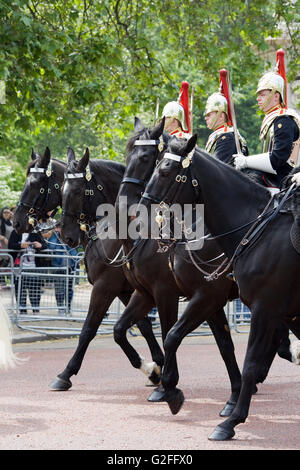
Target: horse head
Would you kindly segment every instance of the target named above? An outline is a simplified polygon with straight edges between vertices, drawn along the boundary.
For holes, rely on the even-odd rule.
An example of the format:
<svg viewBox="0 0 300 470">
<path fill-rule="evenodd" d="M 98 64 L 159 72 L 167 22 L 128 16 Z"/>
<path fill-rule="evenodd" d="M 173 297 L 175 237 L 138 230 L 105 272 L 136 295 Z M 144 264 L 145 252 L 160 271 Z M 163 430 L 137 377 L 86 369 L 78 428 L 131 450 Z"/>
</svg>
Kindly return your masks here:
<svg viewBox="0 0 300 470">
<path fill-rule="evenodd" d="M 62 195 L 62 212 L 61 225 L 62 229 L 61 233 L 63 241 L 71 247 L 76 247 L 80 242 L 80 227 L 83 227 L 84 223 L 83 214 L 83 202 L 85 191 L 85 186 L 84 182 L 90 173 L 88 167 L 90 159 L 89 150 L 87 147 L 85 153 L 79 161 L 76 161 L 74 152 L 72 148 L 68 148 L 67 157 L 67 167 L 64 180 Z"/>
<path fill-rule="evenodd" d="M 30 163 L 28 165 L 26 178 L 21 196 L 15 212 L 13 225 L 17 233 L 21 233 L 31 231 L 34 227 L 39 219 L 49 217 L 48 213 L 57 208 L 61 203 L 61 187 L 63 179 L 64 168 L 64 164 L 56 160 L 51 160 L 51 154 L 50 149 L 46 147 L 44 154 L 40 155 L 36 153 L 32 150 Z"/>
<path fill-rule="evenodd" d="M 166 147 L 166 143 L 169 135 L 163 133 L 164 125 L 164 119 L 152 129 L 147 129 L 137 117 L 134 126 L 135 133 L 128 141 L 126 149 L 127 156 L 126 161 L 126 167 L 124 175 L 117 198 L 116 206 L 117 210 L 122 211 L 122 207 L 121 197 L 126 196 L 127 200 L 126 207 L 130 207 L 138 202 L 145 187 L 152 174 L 156 164 L 160 159 Z"/>
<path fill-rule="evenodd" d="M 197 142 L 197 133 L 188 140 L 179 139 L 175 136 L 170 139 L 166 150 L 160 162 L 156 167 L 141 199 L 139 203 L 147 206 L 151 203 L 157 204 L 163 202 L 170 204 L 174 202 L 178 202 L 178 197 L 181 192 L 182 184 L 185 184 L 185 190 L 193 190 L 193 179 L 192 174 L 188 175 L 191 171 L 192 155 Z M 184 202 L 189 202 L 189 194 L 185 191 Z M 187 181 L 191 181 L 191 185 L 186 185 Z"/>
</svg>

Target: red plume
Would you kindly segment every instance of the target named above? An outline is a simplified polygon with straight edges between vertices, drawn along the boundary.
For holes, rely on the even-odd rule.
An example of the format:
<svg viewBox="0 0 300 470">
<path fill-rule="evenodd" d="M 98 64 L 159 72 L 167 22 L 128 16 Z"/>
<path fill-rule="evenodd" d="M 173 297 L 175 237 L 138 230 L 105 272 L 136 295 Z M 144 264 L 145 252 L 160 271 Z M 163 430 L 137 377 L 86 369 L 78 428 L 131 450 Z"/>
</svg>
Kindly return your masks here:
<svg viewBox="0 0 300 470">
<path fill-rule="evenodd" d="M 287 82 L 285 68 L 284 58 L 285 52 L 283 49 L 279 49 L 276 53 L 276 68 L 279 75 L 284 79 L 285 85 L 285 95 L 284 99 L 285 103 L 285 108 L 287 108 Z"/>
<path fill-rule="evenodd" d="M 183 108 L 184 110 L 187 127 L 188 130 L 184 132 L 190 132 L 189 113 L 189 84 L 187 81 L 183 81 L 181 85 L 181 87 L 179 97 L 179 103 Z"/>
<path fill-rule="evenodd" d="M 232 117 L 230 104 L 229 91 L 227 80 L 227 70 L 223 69 L 222 68 L 219 72 L 220 78 L 220 91 L 225 97 L 227 101 L 228 105 L 228 120 L 229 120 L 228 124 L 231 125 L 232 125 Z"/>
</svg>

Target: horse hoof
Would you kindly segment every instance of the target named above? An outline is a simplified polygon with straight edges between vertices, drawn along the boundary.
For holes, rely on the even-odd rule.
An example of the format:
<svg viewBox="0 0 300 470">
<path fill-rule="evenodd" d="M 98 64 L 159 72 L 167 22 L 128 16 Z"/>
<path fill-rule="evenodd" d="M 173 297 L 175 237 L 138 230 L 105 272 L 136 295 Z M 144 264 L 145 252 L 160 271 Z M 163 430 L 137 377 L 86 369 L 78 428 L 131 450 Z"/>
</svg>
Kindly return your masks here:
<svg viewBox="0 0 300 470">
<path fill-rule="evenodd" d="M 165 400 L 165 391 L 164 389 L 161 385 L 155 389 L 148 398 L 147 400 L 150 402 L 164 402 Z"/>
<path fill-rule="evenodd" d="M 235 432 L 232 430 L 225 430 L 227 429 L 220 427 L 222 426 L 217 426 L 215 430 L 213 432 L 208 438 L 209 440 L 216 441 L 221 441 L 230 440 L 233 436 L 234 438 Z"/>
<path fill-rule="evenodd" d="M 50 384 L 50 390 L 55 391 L 66 391 L 72 387 L 72 383 L 70 380 L 66 380 L 61 378 L 57 376 L 55 380 Z"/>
<path fill-rule="evenodd" d="M 225 405 L 224 408 L 220 411 L 219 416 L 222 417 L 229 417 L 232 413 L 236 405 L 236 403 L 228 401 Z"/>
<path fill-rule="evenodd" d="M 175 415 L 180 411 L 185 400 L 183 392 L 179 389 L 175 389 L 174 391 L 168 393 L 167 402 L 172 414 Z"/>
</svg>

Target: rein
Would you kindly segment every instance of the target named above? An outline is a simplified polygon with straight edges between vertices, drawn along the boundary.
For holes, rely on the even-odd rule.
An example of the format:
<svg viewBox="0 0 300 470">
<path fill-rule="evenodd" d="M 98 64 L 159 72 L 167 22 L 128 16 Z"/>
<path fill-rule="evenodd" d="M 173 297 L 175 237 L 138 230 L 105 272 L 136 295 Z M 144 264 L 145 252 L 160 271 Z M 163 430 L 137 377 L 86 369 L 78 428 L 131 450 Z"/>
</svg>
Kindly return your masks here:
<svg viewBox="0 0 300 470">
<path fill-rule="evenodd" d="M 256 235 L 261 235 L 263 231 L 266 227 L 278 214 L 284 204 L 287 200 L 293 190 L 295 190 L 296 184 L 297 183 L 293 183 L 285 193 L 284 197 L 281 200 L 276 208 L 272 210 L 270 215 L 259 223 L 262 218 L 267 216 L 270 212 L 265 212 L 273 198 L 269 201 L 267 205 L 262 214 L 259 215 L 256 221 L 249 230 L 238 245 L 230 260 L 227 257 L 224 261 L 212 274 L 208 274 L 204 277 L 208 281 L 216 280 L 225 273 L 241 254 L 246 247 L 248 248 L 251 241 L 253 241 Z M 223 271 L 219 272 L 227 260 L 228 262 Z"/>
<path fill-rule="evenodd" d="M 268 211 L 269 206 L 274 199 L 274 197 L 270 198 L 262 213 L 255 219 L 232 230 L 209 238 L 205 235 L 202 239 L 213 240 L 226 236 L 241 230 L 247 226 L 251 225 L 249 230 L 238 245 L 231 259 L 225 258 L 223 261 L 213 273 L 209 273 L 200 268 L 192 257 L 191 251 L 189 248 L 188 250 L 191 261 L 204 276 L 207 281 L 216 280 L 228 270 L 233 263 L 254 238 L 256 235 L 261 234 L 266 227 L 278 214 L 284 204 L 289 197 L 291 193 L 295 188 L 295 183 L 293 183 L 288 190 L 285 189 L 280 192 L 285 194 L 276 207 Z M 166 152 L 164 157 L 182 164 L 181 172 L 175 177 L 175 182 L 180 183 L 186 183 L 187 179 L 187 169 L 189 169 L 193 187 L 199 195 L 198 182 L 193 176 L 193 173 L 191 168 L 193 151 L 187 156 L 183 156 Z M 143 197 L 161 205 L 166 203 L 148 193 L 144 193 L 142 197 Z M 167 196 L 174 182 L 172 181 L 169 186 L 165 194 Z M 179 187 L 173 197 L 173 200 L 180 190 Z M 166 246 L 166 251 L 169 249 Z"/>
</svg>

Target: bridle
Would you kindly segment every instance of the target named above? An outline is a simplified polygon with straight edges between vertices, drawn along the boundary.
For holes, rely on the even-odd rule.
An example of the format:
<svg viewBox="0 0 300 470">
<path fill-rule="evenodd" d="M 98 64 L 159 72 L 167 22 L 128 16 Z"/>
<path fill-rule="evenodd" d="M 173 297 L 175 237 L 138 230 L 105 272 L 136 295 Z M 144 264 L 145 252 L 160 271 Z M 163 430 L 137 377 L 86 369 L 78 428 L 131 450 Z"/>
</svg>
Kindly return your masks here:
<svg viewBox="0 0 300 470">
<path fill-rule="evenodd" d="M 155 156 L 157 160 L 158 155 L 163 149 L 163 142 L 164 141 L 160 140 L 144 139 L 146 140 L 136 140 L 133 145 L 134 146 L 157 146 L 156 151 L 156 152 Z M 124 177 L 122 181 L 121 182 L 121 186 L 122 184 L 126 184 L 128 183 L 137 185 L 143 187 L 141 188 L 145 188 L 147 184 L 147 181 L 141 179 L 129 177 Z"/>
<path fill-rule="evenodd" d="M 180 170 L 178 174 L 176 175 L 175 180 L 176 185 L 175 186 L 175 191 L 172 199 L 176 198 L 175 197 L 181 189 L 182 186 L 178 186 L 180 183 L 185 184 L 188 180 L 190 176 L 192 186 L 196 194 L 197 200 L 199 196 L 199 185 L 197 180 L 194 176 L 192 166 L 192 161 L 193 151 L 188 155 L 183 156 L 167 152 L 164 154 L 163 159 L 158 163 L 157 168 L 162 163 L 164 159 L 169 159 L 177 162 L 181 164 Z M 162 206 L 163 206 L 167 203 L 166 198 L 174 184 L 172 180 L 166 190 L 165 195 L 162 199 L 152 195 L 148 192 L 143 193 L 142 197 Z M 172 203 L 169 196 L 168 200 L 168 204 Z"/>
<path fill-rule="evenodd" d="M 26 215 L 28 218 L 28 223 L 33 226 L 37 225 L 38 218 L 44 215 L 51 193 L 52 195 L 51 184 L 52 180 L 54 180 L 54 173 L 52 167 L 52 162 L 50 161 L 49 165 L 45 168 L 34 167 L 29 170 L 30 173 L 36 173 L 45 174 L 47 178 L 47 185 L 40 188 L 39 193 L 33 203 L 29 203 L 22 201 L 22 197 L 16 207 L 23 207 L 29 210 Z M 53 183 L 53 187 L 56 191 L 60 191 L 60 185 L 54 181 Z M 58 210 L 57 206 L 52 213 L 52 218 Z"/>
<path fill-rule="evenodd" d="M 92 218 L 88 213 L 88 209 L 91 205 L 91 197 L 93 197 L 97 191 L 100 191 L 103 195 L 105 201 L 104 190 L 104 186 L 96 181 L 95 180 L 94 174 L 91 170 L 89 166 L 88 166 L 85 171 L 76 173 L 65 173 L 64 180 L 77 179 L 82 179 L 86 182 L 86 187 L 84 191 L 84 197 L 82 203 L 82 207 L 81 211 L 72 212 L 65 210 L 62 211 L 62 216 L 68 216 L 76 218 L 81 230 L 84 232 L 90 232 L 92 228 L 91 223 L 95 221 Z"/>
</svg>

